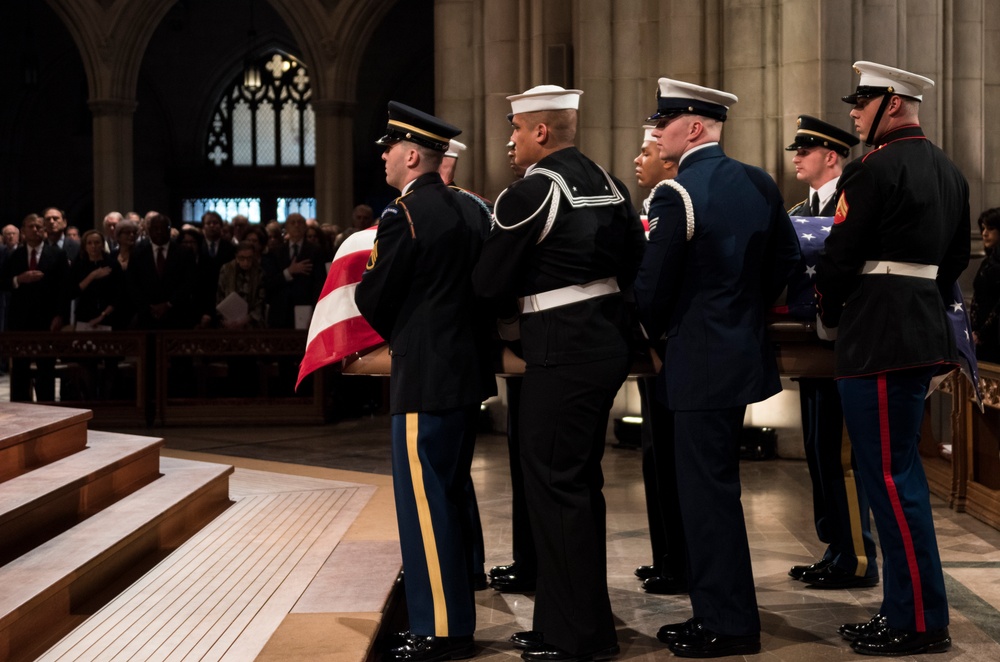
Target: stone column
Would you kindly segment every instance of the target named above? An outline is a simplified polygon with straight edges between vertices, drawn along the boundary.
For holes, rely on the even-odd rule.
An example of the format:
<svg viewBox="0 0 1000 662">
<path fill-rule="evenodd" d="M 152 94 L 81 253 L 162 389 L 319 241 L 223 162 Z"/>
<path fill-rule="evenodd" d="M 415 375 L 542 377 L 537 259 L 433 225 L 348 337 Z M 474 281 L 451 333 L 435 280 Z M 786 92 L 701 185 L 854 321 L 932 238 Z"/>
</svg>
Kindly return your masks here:
<svg viewBox="0 0 1000 662">
<path fill-rule="evenodd" d="M 609 0 L 577 0 L 577 38 L 575 44 L 575 64 L 577 72 L 575 79 L 579 88 L 583 90 L 577 145 L 589 158 L 610 168 L 612 158 L 612 136 L 608 128 L 613 126 L 614 69 L 613 65 L 612 4 Z"/>
<path fill-rule="evenodd" d="M 641 37 L 645 3 L 641 0 L 620 0 L 612 4 L 612 62 L 613 68 L 611 109 L 612 113 L 611 134 L 612 148 L 610 161 L 601 164 L 629 187 L 634 203 L 639 192 L 634 175 L 634 159 L 638 153 L 642 140 L 642 124 L 653 108 L 654 86 L 644 75 L 644 60 L 656 51 L 642 49 Z"/>
<path fill-rule="evenodd" d="M 482 2 L 482 22 L 481 27 L 483 58 L 483 126 L 484 178 L 480 193 L 492 199 L 512 181 L 513 175 L 508 165 L 506 144 L 511 132 L 506 116 L 511 110 L 506 96 L 520 92 L 527 87 L 520 74 L 522 55 L 528 48 L 521 42 L 521 26 L 519 2 Z"/>
<path fill-rule="evenodd" d="M 87 102 L 93 116 L 94 220 L 97 225 L 110 210 L 125 213 L 134 207 L 134 191 L 133 116 L 138 103 L 132 99 L 94 99 Z"/>
<path fill-rule="evenodd" d="M 942 119 L 944 130 L 940 145 L 951 157 L 970 183 L 970 201 L 973 223 L 983 208 L 996 205 L 996 199 L 984 199 L 984 164 L 987 154 L 992 152 L 986 145 L 988 137 L 985 127 L 997 125 L 985 123 L 985 66 L 984 51 L 987 47 L 984 37 L 985 3 L 980 0 L 963 0 L 950 3 L 952 19 L 948 32 L 951 47 L 946 52 L 946 70 L 944 85 L 938 85 L 938 93 L 941 97 Z M 973 227 L 972 234 L 979 235 L 978 228 Z"/>
<path fill-rule="evenodd" d="M 1000 205 L 1000 130 L 984 130 L 984 179 L 980 206 L 984 209 Z M 990 66 L 983 71 L 983 85 L 984 89 L 982 125 L 984 129 L 1000 126 L 1000 67 Z M 982 57 L 983 62 L 992 63 L 1000 62 L 1000 3 L 986 2 L 984 6 L 985 19 L 983 23 L 984 32 Z"/>
<path fill-rule="evenodd" d="M 458 166 L 458 180 L 461 185 L 472 188 L 472 156 L 482 149 L 477 139 L 474 118 L 476 71 L 475 65 L 478 57 L 473 48 L 474 26 L 473 20 L 474 8 L 472 0 L 435 0 L 434 7 L 435 44 L 434 49 L 435 75 L 435 115 L 463 130 L 458 140 L 466 144 L 469 150 L 466 157 L 460 159 Z"/>
<path fill-rule="evenodd" d="M 316 121 L 315 134 L 316 161 L 315 168 L 315 193 L 318 223 L 344 225 L 350 218 L 353 202 L 353 119 L 354 105 L 343 101 L 314 99 L 312 103 Z"/>
<path fill-rule="evenodd" d="M 777 139 L 775 132 L 769 130 L 767 123 L 768 92 L 772 90 L 766 71 L 767 57 L 767 34 L 770 29 L 764 2 L 749 3 L 727 3 L 723 26 L 722 88 L 738 97 L 739 101 L 730 112 L 723 135 L 725 150 L 729 156 L 753 165 L 766 166 L 768 153 L 773 153 Z"/>
</svg>

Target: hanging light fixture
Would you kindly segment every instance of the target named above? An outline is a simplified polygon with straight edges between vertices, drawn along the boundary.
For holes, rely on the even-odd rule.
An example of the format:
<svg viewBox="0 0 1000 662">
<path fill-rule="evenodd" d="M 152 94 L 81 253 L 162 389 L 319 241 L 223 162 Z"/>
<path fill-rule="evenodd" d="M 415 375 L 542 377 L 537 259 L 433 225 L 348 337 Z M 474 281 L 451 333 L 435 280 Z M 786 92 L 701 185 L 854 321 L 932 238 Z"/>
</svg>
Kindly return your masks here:
<svg viewBox="0 0 1000 662">
<path fill-rule="evenodd" d="M 249 45 L 247 54 L 244 61 L 244 67 L 243 86 L 250 90 L 255 90 L 260 88 L 262 83 L 260 70 L 255 61 L 254 54 L 254 50 L 256 38 L 256 33 L 254 23 L 253 4 L 253 0 L 249 0 L 250 14 L 250 27 L 248 31 L 248 35 Z"/>
</svg>

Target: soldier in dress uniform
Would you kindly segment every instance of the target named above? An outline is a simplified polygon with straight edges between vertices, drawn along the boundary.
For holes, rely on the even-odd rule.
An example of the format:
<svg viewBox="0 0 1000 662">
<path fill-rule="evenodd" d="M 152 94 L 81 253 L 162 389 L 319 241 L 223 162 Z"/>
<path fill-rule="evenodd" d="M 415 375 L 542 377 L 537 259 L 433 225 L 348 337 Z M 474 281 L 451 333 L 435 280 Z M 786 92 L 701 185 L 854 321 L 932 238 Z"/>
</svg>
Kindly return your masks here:
<svg viewBox="0 0 1000 662">
<path fill-rule="evenodd" d="M 371 257 L 354 296 L 360 313 L 388 343 L 391 354 L 390 399 L 393 479 L 410 629 L 403 643 L 387 652 L 384 659 L 411 662 L 466 658 L 474 654 L 475 611 L 466 525 L 469 475 L 480 403 L 495 392 L 486 321 L 473 292 L 471 274 L 489 230 L 489 216 L 479 201 L 469 194 L 445 186 L 438 172 L 441 159 L 457 129 L 437 118 L 397 102 L 390 102 L 387 134 L 376 143 L 383 146 L 387 182 L 402 194 L 382 212 Z"/>
<path fill-rule="evenodd" d="M 781 391 L 774 351 L 765 331 L 765 312 L 782 290 L 799 258 L 799 244 L 774 181 L 764 171 L 728 158 L 718 144 L 729 107 L 738 100 L 733 94 L 663 77 L 659 81 L 654 135 L 662 159 L 678 160 L 678 175 L 655 192 L 649 210 L 651 230 L 646 252 L 634 289 L 643 326 L 651 338 L 667 337 L 656 396 L 673 415 L 678 484 L 688 556 L 688 586 L 694 615 L 688 622 L 663 626 L 657 635 L 677 656 L 704 657 L 757 653 L 760 648 L 760 624 L 740 493 L 739 460 L 740 437 L 746 406 Z"/>
<path fill-rule="evenodd" d="M 883 600 L 879 613 L 867 623 L 842 625 L 840 631 L 856 652 L 879 655 L 906 655 L 946 650 L 950 645 L 947 601 L 925 477 L 917 446 L 931 377 L 958 365 L 958 354 L 946 315 L 954 282 L 968 264 L 970 249 L 969 186 L 957 167 L 922 133 L 918 113 L 924 90 L 934 85 L 929 78 L 884 65 L 862 61 L 854 64 L 861 78 L 855 93 L 846 96 L 857 131 L 874 150 L 846 166 L 838 186 L 834 224 L 817 267 L 817 289 L 822 324 L 837 328 L 836 373 L 845 416 L 860 475 L 871 505 L 883 553 Z"/>
<path fill-rule="evenodd" d="M 854 474 L 855 463 L 849 441 L 843 433 L 843 412 L 837 388 L 833 378 L 799 378 L 800 401 L 805 452 L 813 489 L 814 520 L 818 538 L 828 545 L 822 557 L 813 564 L 793 566 L 787 574 L 816 588 L 844 589 L 873 586 L 878 583 L 875 543 L 870 530 L 869 506 L 863 489 Z M 852 147 L 860 142 L 857 137 L 837 127 L 806 114 L 798 117 L 795 138 L 785 150 L 796 152 L 792 159 L 796 172 L 796 178 L 809 186 L 809 197 L 789 210 L 789 216 L 812 217 L 832 217 L 836 202 L 834 193 L 846 160 Z M 804 219 L 798 219 L 806 241 L 819 241 Z M 813 283 L 805 281 L 801 291 L 811 293 Z M 803 261 L 811 249 L 809 245 L 803 244 Z M 822 222 L 823 231 L 829 232 L 830 222 Z M 803 268 L 799 273 L 808 279 L 808 271 Z"/>
<path fill-rule="evenodd" d="M 601 463 L 610 408 L 629 367 L 629 314 L 621 290 L 632 283 L 644 248 L 643 230 L 624 185 L 574 147 L 580 91 L 544 84 L 510 97 L 516 162 L 527 168 L 526 175 L 503 191 L 495 202 L 494 225 L 473 276 L 478 294 L 491 297 L 521 298 L 520 335 L 526 367 L 520 401 L 521 459 L 538 562 L 533 629 L 511 637 L 525 660 L 571 661 L 610 658 L 619 652 L 607 586 L 606 553 L 606 514 Z"/>
<path fill-rule="evenodd" d="M 642 469 L 653 563 L 636 568 L 635 575 L 641 579 L 643 591 L 656 594 L 676 594 L 686 592 L 686 552 L 677 489 L 676 468 L 674 459 L 673 420 L 670 412 L 661 405 L 655 396 L 655 377 L 641 377 L 639 383 L 640 402 L 642 417 Z M 661 160 L 652 132 L 656 125 L 643 125 L 644 135 L 638 156 L 634 159 L 637 184 L 651 191 L 641 205 L 640 218 L 649 233 L 648 216 L 649 206 L 656 191 L 666 180 L 673 179 L 677 173 L 677 162 L 670 160 Z M 655 343 L 654 351 L 662 355 L 661 343 Z"/>
</svg>

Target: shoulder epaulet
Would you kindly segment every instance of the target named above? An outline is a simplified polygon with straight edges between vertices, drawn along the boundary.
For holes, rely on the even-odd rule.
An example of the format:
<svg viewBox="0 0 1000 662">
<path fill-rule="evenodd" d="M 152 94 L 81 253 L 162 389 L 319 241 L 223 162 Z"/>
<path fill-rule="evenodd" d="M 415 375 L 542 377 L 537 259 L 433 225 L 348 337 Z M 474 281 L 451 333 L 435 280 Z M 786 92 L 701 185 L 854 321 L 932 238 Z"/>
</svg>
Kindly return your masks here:
<svg viewBox="0 0 1000 662">
<path fill-rule="evenodd" d="M 793 210 L 801 206 L 806 204 L 808 200 L 808 198 L 789 207 L 786 213 L 790 214 L 792 210 Z"/>
</svg>

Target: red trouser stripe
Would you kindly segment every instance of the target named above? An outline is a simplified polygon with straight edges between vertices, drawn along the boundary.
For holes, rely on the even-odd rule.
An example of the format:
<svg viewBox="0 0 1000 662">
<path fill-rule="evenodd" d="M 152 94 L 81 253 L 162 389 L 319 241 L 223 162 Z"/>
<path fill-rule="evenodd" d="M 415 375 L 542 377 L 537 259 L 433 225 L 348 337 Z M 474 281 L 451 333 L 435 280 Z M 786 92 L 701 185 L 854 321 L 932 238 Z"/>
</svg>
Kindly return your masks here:
<svg viewBox="0 0 1000 662">
<path fill-rule="evenodd" d="M 881 373 L 878 377 L 878 396 L 883 477 L 889 499 L 891 503 L 904 547 L 913 588 L 916 630 L 920 632 L 926 631 L 923 605 L 921 580 L 912 538 L 892 475 L 888 400 L 886 375 Z"/>
</svg>

